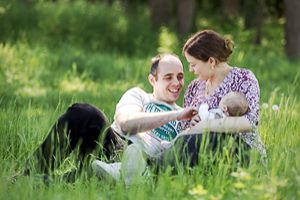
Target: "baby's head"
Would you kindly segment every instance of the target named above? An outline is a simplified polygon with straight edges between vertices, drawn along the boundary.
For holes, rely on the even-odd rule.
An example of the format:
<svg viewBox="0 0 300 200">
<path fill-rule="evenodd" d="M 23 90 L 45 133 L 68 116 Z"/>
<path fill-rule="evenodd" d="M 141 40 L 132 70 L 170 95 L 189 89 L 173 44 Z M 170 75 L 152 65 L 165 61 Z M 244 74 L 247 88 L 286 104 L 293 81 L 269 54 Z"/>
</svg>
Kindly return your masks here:
<svg viewBox="0 0 300 200">
<path fill-rule="evenodd" d="M 224 96 L 221 100 L 219 104 L 219 106 L 224 112 L 227 116 L 241 116 L 245 114 L 248 110 L 248 106 L 249 106 L 248 102 L 244 95 L 238 92 L 230 92 Z"/>
</svg>

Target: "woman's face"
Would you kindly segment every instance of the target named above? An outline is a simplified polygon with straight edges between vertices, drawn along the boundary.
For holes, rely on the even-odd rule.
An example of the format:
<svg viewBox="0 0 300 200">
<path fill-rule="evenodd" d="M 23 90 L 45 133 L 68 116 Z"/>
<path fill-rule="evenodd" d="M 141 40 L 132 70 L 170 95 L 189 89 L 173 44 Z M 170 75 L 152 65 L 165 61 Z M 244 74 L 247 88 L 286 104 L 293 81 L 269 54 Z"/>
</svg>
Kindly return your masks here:
<svg viewBox="0 0 300 200">
<path fill-rule="evenodd" d="M 198 79 L 203 80 L 207 80 L 212 77 L 212 69 L 210 61 L 210 58 L 209 60 L 205 62 L 196 58 L 192 56 L 186 52 L 185 53 L 185 57 L 187 60 L 189 64 L 189 71 L 193 73 L 197 76 Z"/>
</svg>

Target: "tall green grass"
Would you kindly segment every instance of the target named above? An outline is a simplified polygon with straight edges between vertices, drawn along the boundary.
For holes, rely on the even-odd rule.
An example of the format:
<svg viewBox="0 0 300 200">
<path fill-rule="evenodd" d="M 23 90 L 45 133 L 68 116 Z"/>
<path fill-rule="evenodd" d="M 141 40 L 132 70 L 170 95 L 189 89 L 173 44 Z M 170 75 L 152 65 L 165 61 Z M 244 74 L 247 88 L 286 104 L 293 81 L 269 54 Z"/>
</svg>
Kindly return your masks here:
<svg viewBox="0 0 300 200">
<path fill-rule="evenodd" d="M 36 3 L 32 8 L 6 1 L 0 5 L 0 52 L 0 199 L 153 199 L 299 199 L 300 175 L 300 160 L 299 111 L 300 107 L 299 94 L 299 70 L 300 66 L 298 62 L 291 63 L 285 58 L 283 42 L 283 25 L 281 21 L 268 21 L 264 29 L 264 37 L 261 47 L 250 44 L 253 31 L 243 31 L 239 21 L 229 27 L 223 27 L 217 18 L 200 14 L 196 24 L 199 29 L 210 27 L 226 34 L 230 33 L 236 43 L 236 48 L 230 61 L 231 65 L 249 68 L 256 74 L 261 86 L 261 104 L 268 103 L 268 108 L 261 106 L 259 131 L 266 146 L 268 156 L 266 165 L 255 162 L 256 154 L 252 155 L 252 162 L 248 168 L 234 169 L 224 161 L 226 157 L 220 158 L 218 165 L 208 165 L 204 159 L 195 169 L 188 171 L 182 169 L 177 175 L 172 175 L 169 170 L 157 177 L 153 174 L 138 185 L 128 189 L 120 182 L 99 180 L 95 177 L 89 180 L 80 175 L 73 184 L 64 182 L 59 175 L 73 167 L 74 154 L 68 159 L 48 186 L 35 177 L 20 177 L 14 184 L 8 178 L 23 169 L 25 161 L 43 140 L 55 120 L 74 102 L 86 102 L 91 103 L 102 109 L 112 122 L 115 106 L 124 91 L 129 88 L 137 85 L 150 92 L 151 88 L 147 81 L 150 59 L 158 51 L 172 51 L 180 55 L 185 65 L 185 78 L 186 86 L 194 78 L 188 71 L 187 64 L 181 54 L 180 48 L 185 39 L 176 35 L 172 29 L 164 27 L 157 29 L 150 26 L 147 8 L 140 8 L 136 14 L 127 12 L 119 3 L 109 7 L 100 3 L 92 4 L 78 1 L 74 4 L 63 1 L 56 3 Z M 274 104 L 279 105 L 279 110 L 271 109 Z M 182 95 L 178 103 L 182 105 Z"/>
</svg>

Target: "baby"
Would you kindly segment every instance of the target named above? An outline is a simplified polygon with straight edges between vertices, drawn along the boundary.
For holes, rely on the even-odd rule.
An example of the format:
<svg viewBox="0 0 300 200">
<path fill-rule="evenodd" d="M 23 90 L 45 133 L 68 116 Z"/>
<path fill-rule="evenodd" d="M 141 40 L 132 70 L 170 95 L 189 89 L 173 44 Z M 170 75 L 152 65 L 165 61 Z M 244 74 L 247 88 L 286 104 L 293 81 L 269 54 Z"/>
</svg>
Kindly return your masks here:
<svg viewBox="0 0 300 200">
<path fill-rule="evenodd" d="M 208 110 L 209 107 L 208 104 L 203 104 L 199 107 L 199 111 L 198 113 L 202 121 L 205 120 L 216 119 L 228 116 L 241 116 L 245 114 L 248 110 L 248 105 L 249 107 L 247 100 L 243 94 L 236 92 L 230 92 L 224 96 L 221 100 L 219 104 L 219 108 L 215 109 Z"/>
<path fill-rule="evenodd" d="M 200 115 L 201 121 L 204 121 L 213 119 L 217 119 L 230 116 L 241 116 L 245 114 L 248 110 L 248 106 L 249 106 L 248 102 L 244 95 L 238 92 L 230 92 L 224 96 L 221 100 L 219 104 L 219 108 L 215 109 L 210 109 L 209 111 L 209 105 L 205 103 L 200 105 L 198 112 L 199 117 Z M 167 149 L 171 147 L 175 141 L 180 135 L 179 133 L 176 138 L 173 139 L 173 141 L 161 141 L 161 146 L 165 149 Z"/>
</svg>

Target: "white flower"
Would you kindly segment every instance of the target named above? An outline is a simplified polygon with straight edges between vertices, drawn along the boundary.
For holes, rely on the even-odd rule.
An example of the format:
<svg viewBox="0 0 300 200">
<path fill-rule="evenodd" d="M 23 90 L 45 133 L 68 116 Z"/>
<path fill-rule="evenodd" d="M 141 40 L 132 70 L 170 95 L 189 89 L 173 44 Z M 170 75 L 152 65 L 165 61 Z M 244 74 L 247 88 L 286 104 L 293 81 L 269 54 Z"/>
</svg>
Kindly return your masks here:
<svg viewBox="0 0 300 200">
<path fill-rule="evenodd" d="M 265 110 L 266 109 L 269 107 L 268 103 L 263 103 L 262 106 Z"/>
<path fill-rule="evenodd" d="M 274 111 L 278 111 L 279 110 L 279 106 L 275 104 L 272 106 L 272 110 Z"/>
</svg>

